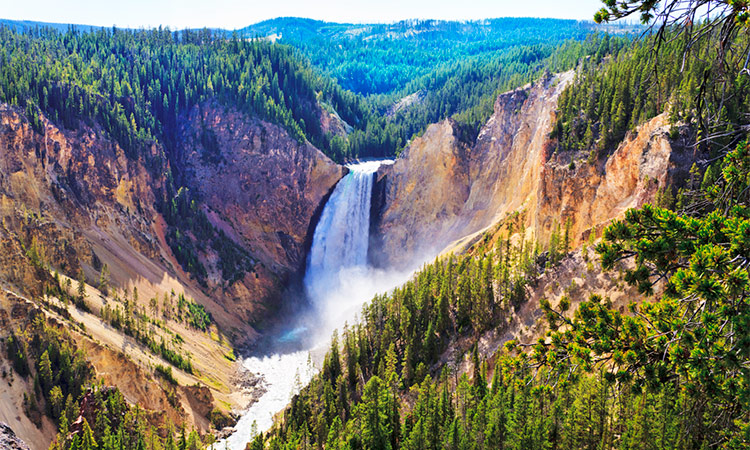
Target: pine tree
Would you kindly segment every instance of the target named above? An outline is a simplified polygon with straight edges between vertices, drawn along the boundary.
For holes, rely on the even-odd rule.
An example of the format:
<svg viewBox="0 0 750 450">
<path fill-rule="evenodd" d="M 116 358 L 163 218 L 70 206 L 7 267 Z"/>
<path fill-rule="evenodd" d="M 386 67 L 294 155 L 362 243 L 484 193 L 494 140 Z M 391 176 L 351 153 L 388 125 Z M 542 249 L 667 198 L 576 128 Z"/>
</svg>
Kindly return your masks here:
<svg viewBox="0 0 750 450">
<path fill-rule="evenodd" d="M 51 388 L 53 384 L 53 377 L 52 366 L 47 349 L 42 354 L 39 360 L 38 369 L 38 375 L 42 388 L 44 392 L 48 392 Z"/>
<path fill-rule="evenodd" d="M 102 267 L 100 272 L 100 276 L 98 288 L 101 293 L 105 296 L 108 296 L 109 292 L 109 286 L 110 282 L 109 275 L 109 270 L 106 262 Z"/>
<path fill-rule="evenodd" d="M 82 303 L 85 302 L 86 295 L 86 284 L 85 275 L 83 269 L 79 269 L 78 276 L 78 288 L 77 286 L 78 301 Z"/>
<path fill-rule="evenodd" d="M 377 376 L 373 376 L 365 385 L 362 398 L 362 402 L 360 406 L 360 416 L 362 423 L 362 441 L 364 448 L 375 450 L 387 450 L 391 449 L 390 436 L 392 430 L 390 425 L 388 408 L 389 404 L 389 396 L 383 385 L 382 381 Z"/>
<path fill-rule="evenodd" d="M 93 432 L 88 423 L 84 417 L 83 422 L 80 443 L 80 450 L 97 450 L 98 446 L 94 436 Z"/>
</svg>

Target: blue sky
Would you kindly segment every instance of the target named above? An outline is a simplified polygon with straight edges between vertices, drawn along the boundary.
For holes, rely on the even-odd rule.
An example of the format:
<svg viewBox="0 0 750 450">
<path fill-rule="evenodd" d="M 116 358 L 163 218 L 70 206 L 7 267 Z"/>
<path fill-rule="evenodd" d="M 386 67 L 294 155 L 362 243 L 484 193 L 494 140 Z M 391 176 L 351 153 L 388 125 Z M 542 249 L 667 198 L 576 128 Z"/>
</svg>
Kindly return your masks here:
<svg viewBox="0 0 750 450">
<path fill-rule="evenodd" d="M 341 22 L 390 22 L 410 18 L 457 20 L 503 17 L 547 17 L 577 19 L 591 19 L 594 13 L 602 5 L 600 0 L 381 0 L 374 1 L 344 0 L 90 0 L 0 0 L 0 18 L 51 22 L 74 23 L 102 26 L 138 27 L 167 26 L 174 29 L 192 27 L 238 28 L 270 18 L 285 16 L 294 16 Z"/>
</svg>

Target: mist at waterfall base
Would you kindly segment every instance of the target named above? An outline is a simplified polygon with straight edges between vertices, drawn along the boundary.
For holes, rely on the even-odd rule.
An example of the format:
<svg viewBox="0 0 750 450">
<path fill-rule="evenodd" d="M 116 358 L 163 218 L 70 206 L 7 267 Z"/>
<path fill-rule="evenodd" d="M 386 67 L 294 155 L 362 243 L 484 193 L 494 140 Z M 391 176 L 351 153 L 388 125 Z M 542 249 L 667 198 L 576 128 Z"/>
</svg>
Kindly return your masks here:
<svg viewBox="0 0 750 450">
<path fill-rule="evenodd" d="M 324 208 L 314 232 L 313 241 L 308 258 L 304 282 L 310 308 L 295 318 L 276 336 L 272 345 L 265 353 L 244 359 L 243 367 L 261 379 L 260 385 L 266 390 L 241 416 L 232 435 L 214 445 L 215 449 L 243 450 L 256 434 L 267 430 L 273 425 L 273 416 L 284 408 L 290 400 L 318 371 L 322 359 L 329 346 L 333 331 L 354 322 L 363 305 L 377 294 L 385 293 L 406 282 L 417 268 L 400 271 L 374 268 L 367 265 L 369 237 L 370 203 L 374 175 L 380 165 L 393 161 L 369 161 L 347 166 L 350 172 L 339 181 Z"/>
</svg>

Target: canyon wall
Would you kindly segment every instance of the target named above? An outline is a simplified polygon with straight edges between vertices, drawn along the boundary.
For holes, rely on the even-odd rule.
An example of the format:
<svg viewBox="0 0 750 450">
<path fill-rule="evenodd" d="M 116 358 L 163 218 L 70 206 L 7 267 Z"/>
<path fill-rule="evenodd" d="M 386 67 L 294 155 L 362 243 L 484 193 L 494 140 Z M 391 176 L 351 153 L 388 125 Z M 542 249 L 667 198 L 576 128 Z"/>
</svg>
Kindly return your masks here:
<svg viewBox="0 0 750 450">
<path fill-rule="evenodd" d="M 0 290 L 0 339 L 27 326 L 25 321 L 4 320 L 17 305 L 27 305 L 67 329 L 94 368 L 98 378 L 120 388 L 127 400 L 144 407 L 155 424 L 184 423 L 203 432 L 210 430 L 212 410 L 244 409 L 251 394 L 242 386 L 230 341 L 237 347 L 258 335 L 252 325 L 268 318 L 275 310 L 287 283 L 302 272 L 315 223 L 330 192 L 346 171 L 310 144 L 293 139 L 284 129 L 234 110 L 208 103 L 195 108 L 185 117 L 178 136 L 180 153 L 167 160 L 165 149 L 156 143 L 139 150 L 139 157 L 130 156 L 100 127 L 83 123 L 67 130 L 43 117 L 36 131 L 22 109 L 0 103 Z M 158 205 L 167 191 L 169 173 L 176 176 L 210 224 L 255 262 L 254 267 L 233 281 L 221 276 L 222 261 L 208 242 L 198 242 L 197 254 L 209 274 L 203 282 L 183 269 L 168 242 L 169 227 Z M 0 421 L 6 421 L 19 436 L 35 448 L 47 448 L 55 428 L 43 418 L 32 424 L 20 410 L 21 395 L 32 388 L 19 378 L 10 389 L 0 389 L 0 396 L 10 409 L 0 409 Z M 158 344 L 160 340 L 191 361 L 192 370 L 179 370 L 136 337 L 104 319 L 105 308 L 130 308 L 127 320 L 139 320 L 138 330 Z M 46 287 L 62 284 L 70 296 L 78 296 L 78 271 L 83 271 L 85 308 L 77 308 L 49 296 Z M 204 306 L 212 318 L 207 330 L 191 325 L 185 305 L 177 305 L 179 294 Z M 171 388 L 153 370 L 159 365 L 171 368 L 179 385 Z M 105 264 L 109 272 L 106 288 L 97 289 Z M 210 129 L 214 145 L 208 150 L 201 138 Z M 0 367 L 10 369 L 1 348 Z"/>
<path fill-rule="evenodd" d="M 258 263 L 241 281 L 220 289 L 230 305 L 238 305 L 238 312 L 248 323 L 255 312 L 278 306 L 279 294 L 292 278 L 302 275 L 315 224 L 327 198 L 340 178 L 345 174 L 346 168 L 335 163 L 308 142 L 297 142 L 281 127 L 250 117 L 233 109 L 221 107 L 214 102 L 193 107 L 180 128 L 177 168 L 183 183 L 196 193 L 209 220 L 231 239 L 246 248 Z M 217 286 L 224 282 L 215 265 L 209 264 L 209 279 Z M 206 133 L 214 143 L 216 154 L 205 148 Z M 272 279 L 273 283 L 257 283 L 259 273 L 261 279 Z M 242 315 L 241 308 L 248 308 L 248 312 Z"/>
<path fill-rule="evenodd" d="M 574 79 L 573 71 L 557 75 L 545 77 L 534 84 L 499 95 L 494 106 L 494 113 L 480 131 L 473 146 L 460 142 L 456 124 L 449 119 L 429 127 L 422 137 L 416 138 L 392 166 L 385 166 L 379 171 L 373 201 L 373 216 L 370 258 L 375 265 L 407 267 L 417 261 L 432 257 L 442 251 L 464 247 L 489 226 L 513 214 L 521 214 L 528 234 L 545 245 L 554 229 L 569 220 L 572 244 L 576 245 L 592 230 L 598 230 L 628 209 L 653 201 L 658 189 L 680 183 L 696 156 L 668 138 L 669 126 L 664 115 L 657 116 L 629 133 L 611 154 L 589 163 L 588 152 L 555 152 L 556 142 L 550 138 L 559 94 Z"/>
<path fill-rule="evenodd" d="M 312 220 L 346 169 L 336 164 L 309 143 L 296 141 L 281 127 L 246 116 L 238 112 L 211 103 L 193 108 L 181 128 L 180 141 L 181 154 L 180 163 L 187 184 L 195 189 L 204 203 L 212 221 L 239 241 L 246 243 L 256 257 L 274 271 L 300 271 L 304 266 L 309 235 L 314 227 Z M 220 151 L 215 164 L 206 164 L 206 151 L 201 144 L 201 133 L 207 130 L 215 136 Z"/>
<path fill-rule="evenodd" d="M 62 129 L 43 118 L 43 132 L 34 131 L 22 111 L 0 104 L 0 213 L 4 226 L 0 236 L 7 249 L 0 257 L 4 263 L 0 278 L 38 296 L 37 284 L 29 282 L 36 276 L 25 255 L 33 239 L 43 248 L 45 263 L 74 279 L 79 269 L 83 269 L 88 280 L 97 280 L 103 263 L 108 266 L 114 286 L 123 289 L 137 286 L 143 297 L 174 290 L 185 293 L 206 306 L 219 323 L 242 334 L 276 302 L 285 282 L 304 269 L 305 255 L 316 217 L 331 190 L 346 169 L 336 164 L 311 145 L 295 141 L 281 127 L 211 104 L 194 108 L 182 126 L 180 136 L 181 157 L 173 171 L 182 175 L 183 184 L 195 194 L 212 224 L 258 261 L 253 270 L 231 284 L 216 274 L 220 262 L 208 246 L 199 254 L 209 273 L 207 285 L 202 286 L 179 265 L 166 241 L 166 223 L 155 205 L 165 189 L 166 162 L 163 148 L 155 144 L 136 160 L 127 157 L 119 145 L 99 129 L 82 124 L 75 130 Z M 199 133 L 207 128 L 216 136 L 215 154 L 208 155 L 200 144 Z"/>
</svg>

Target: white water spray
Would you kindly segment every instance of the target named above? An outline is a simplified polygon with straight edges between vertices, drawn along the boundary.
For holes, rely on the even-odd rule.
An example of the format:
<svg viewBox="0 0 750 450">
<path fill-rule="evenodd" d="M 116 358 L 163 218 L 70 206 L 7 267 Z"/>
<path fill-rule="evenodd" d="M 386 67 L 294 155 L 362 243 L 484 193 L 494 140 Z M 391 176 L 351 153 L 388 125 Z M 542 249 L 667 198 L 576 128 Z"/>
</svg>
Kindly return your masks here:
<svg viewBox="0 0 750 450">
<path fill-rule="evenodd" d="M 367 256 L 369 237 L 370 211 L 371 197 L 374 173 L 380 165 L 379 160 L 350 166 L 350 172 L 338 184 L 325 206 L 314 234 L 304 281 L 308 295 L 316 307 L 325 301 L 326 294 L 337 289 L 343 281 L 342 272 L 348 269 L 365 268 L 367 264 Z"/>
<path fill-rule="evenodd" d="M 380 165 L 391 161 L 372 161 L 346 166 L 351 170 L 337 185 L 325 206 L 315 230 L 304 280 L 305 289 L 314 309 L 311 316 L 290 327 L 291 331 L 277 338 L 278 343 L 296 339 L 307 344 L 305 350 L 246 358 L 244 367 L 261 378 L 265 393 L 245 411 L 235 427 L 236 431 L 226 439 L 214 445 L 215 450 L 243 450 L 255 433 L 267 431 L 273 425 L 273 415 L 282 410 L 301 387 L 307 384 L 318 370 L 314 365 L 316 355 L 324 354 L 333 331 L 353 319 L 364 303 L 378 293 L 387 292 L 408 280 L 413 271 L 398 272 L 371 268 L 367 264 L 371 199 L 374 174 Z"/>
</svg>

